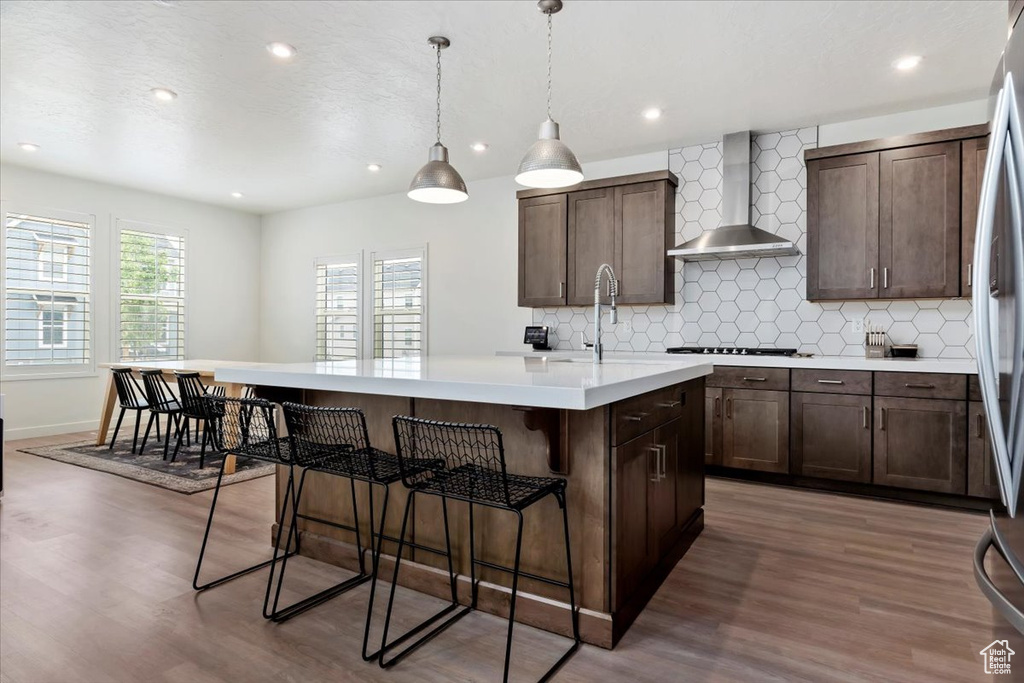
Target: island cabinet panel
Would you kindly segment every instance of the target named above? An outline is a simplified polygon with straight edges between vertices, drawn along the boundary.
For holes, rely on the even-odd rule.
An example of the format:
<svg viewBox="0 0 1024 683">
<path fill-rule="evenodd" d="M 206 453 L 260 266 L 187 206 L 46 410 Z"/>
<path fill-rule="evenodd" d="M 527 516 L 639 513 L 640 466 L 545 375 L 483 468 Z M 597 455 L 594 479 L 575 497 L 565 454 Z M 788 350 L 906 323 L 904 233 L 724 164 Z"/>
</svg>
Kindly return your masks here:
<svg viewBox="0 0 1024 683">
<path fill-rule="evenodd" d="M 665 181 L 658 181 L 616 187 L 616 244 L 614 268 L 619 281 L 619 302 L 625 304 L 662 303 L 670 304 L 674 303 L 674 259 L 667 256 L 667 250 L 673 246 L 674 231 L 674 188 Z"/>
<path fill-rule="evenodd" d="M 872 415 L 870 395 L 850 395 L 796 392 L 792 394 L 792 473 L 796 475 L 867 483 L 871 481 L 872 435 L 871 429 Z"/>
<path fill-rule="evenodd" d="M 658 453 L 655 447 L 654 433 L 650 432 L 615 448 L 615 473 L 619 514 L 618 519 L 616 562 L 617 603 L 621 604 L 640 587 L 656 560 L 657 542 L 651 521 L 655 515 L 651 489 L 656 480 L 658 464 Z"/>
<path fill-rule="evenodd" d="M 967 495 L 977 497 L 995 499 L 1000 498 L 999 486 L 994 466 L 994 458 L 986 422 L 984 404 L 979 401 L 970 401 L 968 408 L 968 444 Z"/>
<path fill-rule="evenodd" d="M 973 292 L 971 280 L 974 254 L 975 238 L 981 189 L 981 180 L 984 175 L 984 167 L 987 154 L 988 138 L 975 138 L 963 141 L 961 149 L 962 161 L 961 181 L 962 185 L 961 208 L 961 296 L 971 296 Z"/>
<path fill-rule="evenodd" d="M 518 305 L 525 307 L 558 306 L 566 304 L 567 242 L 567 200 L 565 194 L 522 199 L 519 203 L 519 244 Z"/>
<path fill-rule="evenodd" d="M 966 491 L 967 441 L 966 436 L 967 404 L 965 400 L 949 400 L 885 397 L 875 397 L 874 461 L 873 483 L 890 486 L 964 495 Z"/>
<path fill-rule="evenodd" d="M 769 472 L 789 473 L 789 394 L 785 391 L 765 391 L 741 389 L 725 389 L 723 393 L 724 413 L 722 462 L 724 466 Z"/>
<path fill-rule="evenodd" d="M 882 274 L 879 298 L 958 297 L 960 290 L 960 142 L 954 141 L 885 151 L 880 156 L 879 251 Z"/>
<path fill-rule="evenodd" d="M 616 188 L 609 187 L 587 191 L 568 193 L 568 304 L 579 306 L 593 304 L 595 274 L 602 263 L 615 264 L 617 239 L 616 230 Z"/>
<path fill-rule="evenodd" d="M 722 465 L 722 409 L 723 389 L 718 387 L 705 387 L 704 435 L 705 439 L 704 447 L 705 459 L 706 464 L 715 465 Z"/>
<path fill-rule="evenodd" d="M 868 153 L 807 161 L 807 299 L 822 300 L 874 298 L 878 297 L 879 255 L 879 153 Z"/>
</svg>

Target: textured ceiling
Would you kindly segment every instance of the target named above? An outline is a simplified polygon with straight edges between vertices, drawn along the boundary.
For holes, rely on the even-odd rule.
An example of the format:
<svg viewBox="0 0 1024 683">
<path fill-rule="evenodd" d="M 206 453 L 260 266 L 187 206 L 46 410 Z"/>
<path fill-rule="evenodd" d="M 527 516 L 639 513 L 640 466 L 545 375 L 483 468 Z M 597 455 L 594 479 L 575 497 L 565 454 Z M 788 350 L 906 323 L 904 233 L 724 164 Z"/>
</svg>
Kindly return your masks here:
<svg viewBox="0 0 1024 683">
<path fill-rule="evenodd" d="M 262 212 L 404 190 L 433 142 L 434 63 L 426 38 L 439 32 L 451 38 L 453 46 L 444 53 L 444 140 L 466 180 L 512 174 L 544 115 L 545 26 L 532 0 L 469 2 L 204 2 L 44 2 L 5 0 L 0 5 L 0 159 L 18 164 Z M 969 100 L 985 95 L 1005 36 L 1005 1 L 959 2 L 569 2 L 555 19 L 554 116 L 562 125 L 563 138 L 584 162 L 706 141 L 736 129 L 777 130 Z M 300 51 L 291 63 L 275 62 L 263 47 L 270 41 L 287 41 Z M 907 53 L 925 55 L 923 65 L 913 74 L 895 72 L 891 61 Z M 157 104 L 148 93 L 152 87 L 170 87 L 180 95 L 172 104 Z M 662 120 L 648 123 L 639 113 L 652 104 L 666 109 Z M 23 140 L 43 146 L 32 155 L 17 148 Z M 483 155 L 468 149 L 478 139 L 491 145 Z M 377 175 L 365 170 L 371 161 L 384 165 Z"/>
</svg>

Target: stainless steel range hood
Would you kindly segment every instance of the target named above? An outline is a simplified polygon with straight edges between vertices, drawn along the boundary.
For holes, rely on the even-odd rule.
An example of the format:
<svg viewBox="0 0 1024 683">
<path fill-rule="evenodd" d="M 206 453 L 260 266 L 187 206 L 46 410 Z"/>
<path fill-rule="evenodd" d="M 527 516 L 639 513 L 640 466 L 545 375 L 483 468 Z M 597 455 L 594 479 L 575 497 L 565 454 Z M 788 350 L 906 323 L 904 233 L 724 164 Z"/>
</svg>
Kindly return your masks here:
<svg viewBox="0 0 1024 683">
<path fill-rule="evenodd" d="M 750 224 L 750 131 L 724 135 L 723 144 L 722 227 L 704 232 L 701 236 L 670 249 L 667 254 L 689 261 L 716 260 L 796 255 L 799 251 L 794 243 Z"/>
</svg>

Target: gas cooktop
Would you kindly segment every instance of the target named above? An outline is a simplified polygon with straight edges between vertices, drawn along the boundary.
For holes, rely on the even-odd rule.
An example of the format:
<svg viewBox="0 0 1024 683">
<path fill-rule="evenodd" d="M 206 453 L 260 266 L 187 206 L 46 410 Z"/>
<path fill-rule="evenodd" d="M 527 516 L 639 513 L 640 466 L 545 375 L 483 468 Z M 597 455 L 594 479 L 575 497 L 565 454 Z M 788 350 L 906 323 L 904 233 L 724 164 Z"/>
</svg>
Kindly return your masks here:
<svg viewBox="0 0 1024 683">
<path fill-rule="evenodd" d="M 755 347 L 671 347 L 666 349 L 666 352 L 670 354 L 717 354 L 740 355 L 781 356 L 792 356 L 797 353 L 797 349 L 787 348 Z"/>
</svg>

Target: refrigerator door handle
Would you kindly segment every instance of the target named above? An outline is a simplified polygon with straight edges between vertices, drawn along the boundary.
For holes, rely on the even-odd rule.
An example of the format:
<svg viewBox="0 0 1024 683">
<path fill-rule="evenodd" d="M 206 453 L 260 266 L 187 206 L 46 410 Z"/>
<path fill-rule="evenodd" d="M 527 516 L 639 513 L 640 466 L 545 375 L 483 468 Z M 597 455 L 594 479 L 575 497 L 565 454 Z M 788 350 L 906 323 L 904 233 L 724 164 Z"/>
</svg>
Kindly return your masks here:
<svg viewBox="0 0 1024 683">
<path fill-rule="evenodd" d="M 1024 634 L 1024 613 L 1018 608 L 1001 592 L 988 575 L 984 565 L 984 560 L 989 548 L 995 545 L 1001 553 L 1001 550 L 994 540 L 993 531 L 991 526 L 983 535 L 975 549 L 973 561 L 975 578 L 978 585 L 989 601 L 1011 624 L 1019 633 Z"/>
<path fill-rule="evenodd" d="M 1015 279 L 1014 296 L 1014 317 L 1015 327 L 1012 340 L 1013 356 L 1011 374 L 1009 423 L 1007 427 L 1007 441 L 1012 471 L 1011 488 L 1014 495 L 1019 495 L 1022 475 L 1024 471 L 1024 454 L 1020 453 L 1021 390 L 1022 376 L 1024 372 L 1024 244 L 1021 232 L 1024 225 L 1024 213 L 1022 209 L 1021 182 L 1018 165 L 1024 162 L 1024 156 L 1020 156 L 1017 149 L 1020 145 L 1020 119 L 1015 107 L 1011 107 L 1008 136 L 1005 153 L 1005 166 L 1008 180 L 1012 241 L 1005 247 L 1015 254 L 1009 265 L 1013 270 L 1009 275 Z"/>
</svg>

